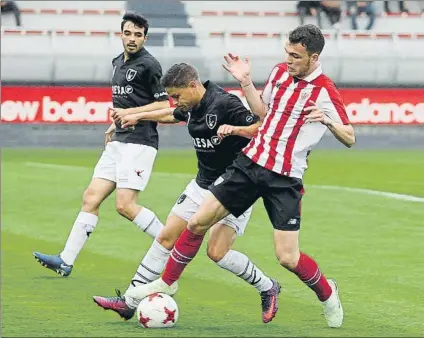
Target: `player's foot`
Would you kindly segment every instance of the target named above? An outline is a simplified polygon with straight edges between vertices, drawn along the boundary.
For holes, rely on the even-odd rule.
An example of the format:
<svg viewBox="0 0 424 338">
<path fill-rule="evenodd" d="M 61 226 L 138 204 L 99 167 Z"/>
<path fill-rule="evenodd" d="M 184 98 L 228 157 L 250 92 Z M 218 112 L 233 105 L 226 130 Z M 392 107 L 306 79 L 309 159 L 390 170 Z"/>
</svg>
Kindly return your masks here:
<svg viewBox="0 0 424 338">
<path fill-rule="evenodd" d="M 135 310 L 130 308 L 125 302 L 125 298 L 121 296 L 120 290 L 116 289 L 117 297 L 109 297 L 93 296 L 93 299 L 96 304 L 106 310 L 112 310 L 120 315 L 120 317 L 126 320 L 130 319 L 134 316 Z"/>
<path fill-rule="evenodd" d="M 65 277 L 69 276 L 72 271 L 73 266 L 71 265 L 66 264 L 59 255 L 48 255 L 37 252 L 32 253 L 37 261 L 43 266 L 54 271 L 58 274 L 64 277 Z"/>
<path fill-rule="evenodd" d="M 130 290 L 128 290 L 125 294 L 126 303 L 131 307 L 135 307 L 146 297 L 152 294 L 157 293 L 163 293 L 172 296 L 177 292 L 178 288 L 178 284 L 179 283 L 175 282 L 170 286 L 163 281 L 162 278 L 160 278 L 148 284 L 142 284 L 135 287 Z"/>
<path fill-rule="evenodd" d="M 271 279 L 273 284 L 270 290 L 266 291 L 260 293 L 261 298 L 262 312 L 262 319 L 264 323 L 270 322 L 275 316 L 278 310 L 278 297 L 281 288 L 279 284 L 275 279 Z"/>
<path fill-rule="evenodd" d="M 338 292 L 338 287 L 335 281 L 331 279 L 327 280 L 333 291 L 330 297 L 326 301 L 322 302 L 324 315 L 326 319 L 328 326 L 333 328 L 337 328 L 341 326 L 343 322 L 344 315 Z"/>
</svg>

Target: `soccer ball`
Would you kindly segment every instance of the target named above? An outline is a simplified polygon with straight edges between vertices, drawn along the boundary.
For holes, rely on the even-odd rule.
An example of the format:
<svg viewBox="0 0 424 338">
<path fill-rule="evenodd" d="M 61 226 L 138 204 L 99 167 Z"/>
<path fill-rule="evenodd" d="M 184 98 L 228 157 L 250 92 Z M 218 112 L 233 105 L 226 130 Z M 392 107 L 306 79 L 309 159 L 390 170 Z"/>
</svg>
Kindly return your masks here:
<svg viewBox="0 0 424 338">
<path fill-rule="evenodd" d="M 141 327 L 146 328 L 166 328 L 173 327 L 176 323 L 178 319 L 179 313 L 178 307 L 175 301 L 171 296 L 161 293 L 155 293 L 143 299 L 139 304 L 136 311 L 138 321 Z"/>
</svg>

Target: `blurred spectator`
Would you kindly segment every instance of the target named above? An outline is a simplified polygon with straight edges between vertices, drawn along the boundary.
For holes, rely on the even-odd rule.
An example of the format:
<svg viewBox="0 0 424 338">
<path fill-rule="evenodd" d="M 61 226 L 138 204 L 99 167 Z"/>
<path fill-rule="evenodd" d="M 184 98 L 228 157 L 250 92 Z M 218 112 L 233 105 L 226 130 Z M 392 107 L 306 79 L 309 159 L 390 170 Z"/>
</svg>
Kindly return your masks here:
<svg viewBox="0 0 424 338">
<path fill-rule="evenodd" d="M 396 1 L 398 2 L 399 10 L 400 12 L 405 13 L 409 13 L 408 9 L 405 6 L 405 1 Z M 391 11 L 389 7 L 389 2 L 391 1 L 384 1 L 384 9 L 386 13 L 391 13 Z M 393 2 L 392 0 L 391 2 Z"/>
<path fill-rule="evenodd" d="M 321 21 L 321 16 L 319 15 L 320 9 L 320 1 L 298 1 L 297 6 L 297 12 L 299 16 L 301 25 L 304 25 L 305 17 L 308 16 L 313 16 L 317 18 L 317 23 L 318 27 L 322 28 Z"/>
<path fill-rule="evenodd" d="M 329 0 L 322 0 L 324 1 L 320 1 L 321 7 L 321 9 L 326 15 L 331 24 L 334 28 L 338 28 L 341 17 L 341 1 Z"/>
<path fill-rule="evenodd" d="M 376 14 L 376 9 L 374 5 L 373 1 L 348 1 L 347 4 L 348 8 L 348 12 L 351 18 L 351 25 L 353 30 L 358 30 L 357 20 L 357 16 L 362 13 L 366 13 L 369 18 L 369 21 L 366 30 L 370 30 L 373 26 L 375 22 Z"/>
<path fill-rule="evenodd" d="M 8 0 L 1 0 L 1 14 L 12 13 L 14 14 L 16 23 L 17 26 L 21 26 L 21 15 L 20 10 L 15 2 L 16 1 Z"/>
<path fill-rule="evenodd" d="M 419 1 L 420 6 L 421 10 L 421 13 L 424 14 L 424 1 L 420 0 L 422 1 Z"/>
</svg>

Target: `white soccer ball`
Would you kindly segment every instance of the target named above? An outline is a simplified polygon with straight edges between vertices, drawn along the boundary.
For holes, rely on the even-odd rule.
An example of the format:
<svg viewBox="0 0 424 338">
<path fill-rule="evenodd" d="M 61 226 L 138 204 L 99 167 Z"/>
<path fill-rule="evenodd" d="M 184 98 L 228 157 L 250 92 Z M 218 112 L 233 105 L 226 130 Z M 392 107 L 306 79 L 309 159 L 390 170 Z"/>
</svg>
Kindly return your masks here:
<svg viewBox="0 0 424 338">
<path fill-rule="evenodd" d="M 166 328 L 173 327 L 176 323 L 178 319 L 179 313 L 178 307 L 175 301 L 171 296 L 161 293 L 155 293 L 143 299 L 139 304 L 136 311 L 138 321 L 141 327 L 146 328 Z"/>
</svg>

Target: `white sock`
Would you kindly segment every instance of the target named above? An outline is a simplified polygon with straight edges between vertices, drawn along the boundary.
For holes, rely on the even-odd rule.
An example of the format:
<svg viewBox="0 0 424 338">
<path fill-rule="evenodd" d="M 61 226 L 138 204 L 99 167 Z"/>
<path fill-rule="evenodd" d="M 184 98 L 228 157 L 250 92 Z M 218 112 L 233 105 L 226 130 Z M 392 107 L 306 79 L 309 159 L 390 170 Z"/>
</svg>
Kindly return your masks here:
<svg viewBox="0 0 424 338">
<path fill-rule="evenodd" d="M 150 283 L 159 278 L 165 267 L 167 261 L 170 255 L 171 251 L 167 249 L 155 240 L 154 240 L 151 246 L 146 254 L 142 260 L 129 286 L 125 293 L 137 286 L 141 284 L 145 284 Z M 130 306 L 132 304 L 127 304 Z"/>
<path fill-rule="evenodd" d="M 233 273 L 247 282 L 256 288 L 260 292 L 266 291 L 270 290 L 273 284 L 270 278 L 265 275 L 260 269 L 254 265 L 247 256 L 237 251 L 231 250 L 216 264 L 220 267 Z"/>
<path fill-rule="evenodd" d="M 90 235 L 94 230 L 97 224 L 98 220 L 98 216 L 87 212 L 81 211 L 78 215 L 73 226 L 65 246 L 60 256 L 65 263 L 69 265 L 73 265 L 80 251 L 83 247 L 86 241 Z"/>
<path fill-rule="evenodd" d="M 143 207 L 141 210 L 134 219 L 133 222 L 135 224 L 143 231 L 145 232 L 153 238 L 157 238 L 156 237 L 164 226 L 155 214 L 155 213 L 148 209 Z"/>
</svg>

